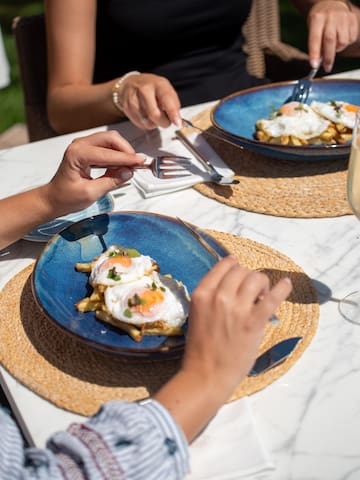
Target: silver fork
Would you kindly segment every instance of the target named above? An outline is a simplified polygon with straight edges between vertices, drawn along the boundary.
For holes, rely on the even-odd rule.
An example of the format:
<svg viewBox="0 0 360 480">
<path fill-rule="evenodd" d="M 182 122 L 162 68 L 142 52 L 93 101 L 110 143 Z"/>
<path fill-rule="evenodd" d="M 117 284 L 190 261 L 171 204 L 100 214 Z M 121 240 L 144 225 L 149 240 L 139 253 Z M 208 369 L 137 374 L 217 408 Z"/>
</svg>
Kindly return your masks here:
<svg viewBox="0 0 360 480">
<path fill-rule="evenodd" d="M 191 165 L 190 158 L 186 157 L 179 156 L 173 155 L 164 155 L 162 156 L 158 156 L 152 159 L 151 162 L 145 163 L 141 165 L 137 165 L 134 169 L 150 169 L 155 177 L 162 179 L 168 179 L 182 177 L 191 175 L 191 173 L 184 168 Z"/>
<path fill-rule="evenodd" d="M 293 89 L 292 93 L 287 101 L 296 101 L 302 103 L 306 103 L 310 92 L 313 78 L 315 77 L 321 65 L 321 60 L 316 68 L 312 68 L 307 76 L 297 81 Z"/>
</svg>

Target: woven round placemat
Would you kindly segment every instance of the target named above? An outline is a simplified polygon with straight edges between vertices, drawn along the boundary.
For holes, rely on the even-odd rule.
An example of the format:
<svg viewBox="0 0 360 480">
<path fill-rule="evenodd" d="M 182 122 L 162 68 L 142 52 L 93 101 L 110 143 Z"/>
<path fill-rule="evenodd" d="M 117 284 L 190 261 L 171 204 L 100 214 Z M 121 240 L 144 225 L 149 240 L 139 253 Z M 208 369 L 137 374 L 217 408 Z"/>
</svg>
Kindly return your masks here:
<svg viewBox="0 0 360 480">
<path fill-rule="evenodd" d="M 92 415 L 103 402 L 115 399 L 123 399 L 131 401 L 145 398 L 158 390 L 179 368 L 180 359 L 160 360 L 155 361 L 126 359 L 119 356 L 102 352 L 65 333 L 45 317 L 36 304 L 32 294 L 30 277 L 34 263 L 20 272 L 8 282 L 0 293 L 0 362 L 14 377 L 36 393 L 62 408 L 83 415 Z M 265 245 L 226 233 L 207 230 L 230 251 L 238 255 L 241 262 L 253 269 L 261 269 L 267 273 L 273 282 L 286 275 L 292 279 L 294 289 L 287 301 L 283 303 L 277 312 L 281 321 L 279 326 L 267 325 L 261 348 L 261 352 L 283 339 L 295 336 L 303 336 L 302 340 L 286 361 L 270 370 L 256 377 L 247 377 L 239 386 L 229 401 L 251 394 L 267 386 L 289 369 L 304 351 L 310 342 L 316 330 L 319 314 L 319 308 L 316 291 L 311 281 L 302 270 L 287 257 Z"/>
<path fill-rule="evenodd" d="M 235 178 L 241 182 L 237 185 L 224 186 L 211 183 L 198 184 L 193 187 L 206 196 L 233 207 L 259 213 L 285 217 L 308 218 L 317 218 L 334 217 L 352 214 L 347 199 L 346 187 L 348 159 L 312 161 L 288 161 L 264 156 L 246 149 L 240 149 L 224 142 L 207 136 L 206 139 L 226 163 L 235 173 Z M 212 130 L 210 115 L 211 109 L 208 109 L 190 119 L 195 125 L 205 130 Z M 187 135 L 196 131 L 185 127 L 182 132 Z"/>
</svg>

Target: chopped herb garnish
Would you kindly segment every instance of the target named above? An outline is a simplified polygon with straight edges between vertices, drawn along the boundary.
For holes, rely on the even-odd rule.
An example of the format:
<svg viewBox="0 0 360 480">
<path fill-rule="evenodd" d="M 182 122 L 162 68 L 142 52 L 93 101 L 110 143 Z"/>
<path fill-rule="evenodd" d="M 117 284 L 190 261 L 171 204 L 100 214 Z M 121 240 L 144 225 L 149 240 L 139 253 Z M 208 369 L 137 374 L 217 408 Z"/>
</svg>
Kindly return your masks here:
<svg viewBox="0 0 360 480">
<path fill-rule="evenodd" d="M 132 317 L 132 313 L 131 313 L 130 309 L 125 309 L 123 313 L 125 317 L 130 318 Z"/>
<path fill-rule="evenodd" d="M 145 305 L 146 303 L 146 301 L 140 297 L 136 292 L 134 295 L 134 296 L 128 299 L 128 305 L 130 308 L 139 305 Z"/>
<path fill-rule="evenodd" d="M 121 276 L 117 274 L 116 269 L 114 266 L 111 270 L 110 268 L 108 272 L 107 278 L 111 279 L 115 281 L 119 281 L 121 278 Z"/>
<path fill-rule="evenodd" d="M 121 255 L 119 254 L 121 253 L 117 250 L 112 250 L 114 251 L 109 252 L 108 257 L 113 257 Z"/>
<path fill-rule="evenodd" d="M 300 103 L 293 109 L 301 111 L 301 110 L 305 110 L 303 111 L 307 112 L 306 107 L 305 109 L 304 104 Z"/>
<path fill-rule="evenodd" d="M 126 251 L 126 255 L 130 257 L 131 258 L 133 258 L 141 256 L 141 255 L 136 249 L 132 248 L 126 248 L 125 251 Z"/>
<path fill-rule="evenodd" d="M 328 103 L 333 107 L 336 113 L 336 115 L 339 119 L 343 114 L 343 113 L 341 109 L 341 105 L 337 104 L 336 101 L 332 100 L 331 99 Z"/>
</svg>

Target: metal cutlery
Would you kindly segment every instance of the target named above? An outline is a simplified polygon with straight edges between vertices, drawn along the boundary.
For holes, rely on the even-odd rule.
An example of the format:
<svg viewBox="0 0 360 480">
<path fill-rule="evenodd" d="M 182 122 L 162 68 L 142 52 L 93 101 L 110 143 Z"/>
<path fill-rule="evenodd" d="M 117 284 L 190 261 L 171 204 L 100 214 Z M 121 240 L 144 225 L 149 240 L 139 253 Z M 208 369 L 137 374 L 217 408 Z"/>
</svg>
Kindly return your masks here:
<svg viewBox="0 0 360 480">
<path fill-rule="evenodd" d="M 307 76 L 297 81 L 293 89 L 292 93 L 287 101 L 288 102 L 292 101 L 296 101 L 302 103 L 306 103 L 311 89 L 312 80 L 316 75 L 321 65 L 321 60 L 316 68 L 312 68 Z"/>
<path fill-rule="evenodd" d="M 185 176 L 189 176 L 192 174 L 184 168 L 190 166 L 191 164 L 190 158 L 179 156 L 165 155 L 163 156 L 158 156 L 152 159 L 150 163 L 145 163 L 141 165 L 137 165 L 134 169 L 150 169 L 155 177 L 162 179 L 169 179 L 181 177 Z"/>
<path fill-rule="evenodd" d="M 187 229 L 198 241 L 213 257 L 216 261 L 220 261 L 224 257 L 217 252 L 205 239 L 192 225 L 178 217 L 175 218 L 181 223 L 181 224 L 187 228 Z M 280 319 L 274 314 L 270 317 L 269 322 L 275 325 L 279 325 L 280 323 Z"/>
<path fill-rule="evenodd" d="M 219 135 L 207 130 L 205 130 L 195 125 L 190 121 L 186 119 L 182 118 L 183 126 L 184 127 L 192 128 L 197 130 L 205 135 L 206 135 L 229 144 L 236 147 L 240 149 L 241 149 L 245 148 L 243 146 L 236 143 L 223 136 Z"/>
<path fill-rule="evenodd" d="M 271 347 L 256 359 L 255 363 L 247 376 L 256 376 L 267 371 L 272 368 L 279 365 L 287 359 L 298 343 L 303 337 L 293 337 L 282 341 L 278 343 Z"/>
<path fill-rule="evenodd" d="M 180 129 L 175 132 L 177 138 L 187 147 L 200 162 L 204 167 L 209 174 L 212 182 L 224 185 L 238 184 L 239 181 L 229 177 L 225 177 L 220 174 L 209 161 L 190 141 L 187 137 Z"/>
</svg>

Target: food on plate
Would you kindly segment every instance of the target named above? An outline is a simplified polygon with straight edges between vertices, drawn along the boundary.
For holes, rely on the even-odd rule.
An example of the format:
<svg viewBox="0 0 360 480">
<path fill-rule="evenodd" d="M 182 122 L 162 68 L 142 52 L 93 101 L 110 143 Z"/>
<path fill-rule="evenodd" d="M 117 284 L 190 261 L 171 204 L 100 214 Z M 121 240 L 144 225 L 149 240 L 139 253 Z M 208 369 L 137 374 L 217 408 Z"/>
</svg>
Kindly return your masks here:
<svg viewBox="0 0 360 480">
<path fill-rule="evenodd" d="M 310 105 L 303 104 L 298 102 L 290 102 L 283 105 L 272 113 L 269 119 L 259 119 L 256 123 L 256 127 L 255 138 L 263 142 L 276 143 L 287 145 L 328 144 L 343 144 L 351 140 L 356 110 L 360 108 L 342 101 L 330 101 L 326 103 L 313 101 Z"/>
<path fill-rule="evenodd" d="M 168 275 L 160 275 L 158 263 L 150 257 L 143 255 L 134 249 L 128 249 L 114 244 L 90 263 L 76 263 L 76 270 L 89 273 L 89 284 L 94 288 L 91 295 L 82 299 L 75 305 L 80 312 L 94 311 L 98 319 L 111 324 L 124 330 L 136 341 L 141 341 L 144 335 L 163 335 L 170 336 L 183 334 L 182 328 L 188 316 L 190 299 L 186 287 L 180 282 Z"/>
<path fill-rule="evenodd" d="M 113 245 L 107 251 L 101 254 L 92 264 L 89 282 L 93 287 L 96 285 L 116 285 L 125 283 L 140 279 L 143 275 L 148 275 L 159 268 L 156 262 L 148 256 L 142 255 L 135 249 L 126 249 L 122 247 Z"/>
<path fill-rule="evenodd" d="M 360 106 L 353 105 L 346 102 L 340 101 L 335 101 L 331 100 L 325 103 L 323 102 L 313 101 L 310 106 L 315 111 L 323 117 L 333 122 L 334 124 L 339 126 L 338 129 L 344 133 L 347 133 L 351 136 L 355 123 L 356 112 L 357 112 Z"/>
</svg>

